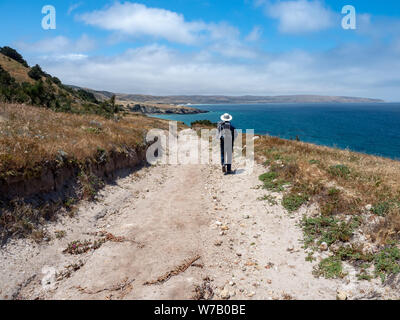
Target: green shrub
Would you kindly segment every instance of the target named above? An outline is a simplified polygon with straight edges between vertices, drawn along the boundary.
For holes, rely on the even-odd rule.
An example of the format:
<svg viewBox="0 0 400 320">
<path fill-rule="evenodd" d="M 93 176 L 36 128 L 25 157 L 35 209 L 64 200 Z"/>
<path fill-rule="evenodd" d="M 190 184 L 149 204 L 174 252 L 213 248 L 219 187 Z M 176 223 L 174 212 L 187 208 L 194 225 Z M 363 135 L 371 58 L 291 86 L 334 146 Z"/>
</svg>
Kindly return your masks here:
<svg viewBox="0 0 400 320">
<path fill-rule="evenodd" d="M 345 165 L 339 164 L 340 165 L 330 166 L 329 169 L 329 173 L 334 176 L 341 177 L 347 179 L 350 173 L 350 169 Z"/>
<path fill-rule="evenodd" d="M 93 93 L 82 89 L 78 89 L 77 92 L 78 95 L 82 100 L 87 101 L 93 103 L 98 103 L 98 102 Z"/>
<path fill-rule="evenodd" d="M 309 200 L 308 196 L 303 194 L 288 194 L 283 197 L 282 204 L 284 208 L 291 212 L 298 210 L 301 206 Z"/>
<path fill-rule="evenodd" d="M 259 180 L 261 180 L 264 184 L 263 183 L 263 188 L 269 190 L 278 192 L 284 190 L 283 186 L 288 183 L 288 182 L 283 179 L 279 178 L 279 174 L 275 171 L 271 171 L 266 173 L 259 176 Z"/>
<path fill-rule="evenodd" d="M 397 247 L 393 246 L 384 249 L 376 255 L 374 260 L 375 270 L 376 275 L 381 277 L 382 281 L 386 280 L 385 279 L 385 274 L 398 274 L 400 271 L 400 267 L 399 263 L 400 257 L 400 251 Z"/>
<path fill-rule="evenodd" d="M 193 127 L 195 125 L 213 126 L 217 127 L 217 123 L 214 123 L 208 120 L 197 120 L 193 122 L 191 122 L 191 126 Z"/>
<path fill-rule="evenodd" d="M 52 77 L 52 79 L 53 83 L 54 83 L 59 86 L 63 85 L 62 84 L 62 83 L 60 79 L 56 77 Z"/>
<path fill-rule="evenodd" d="M 314 275 L 319 276 L 323 276 L 328 279 L 333 278 L 342 278 L 346 275 L 343 271 L 342 264 L 341 260 L 337 257 L 336 256 L 332 256 L 322 260 L 319 264 L 317 268 L 314 269 Z"/>
<path fill-rule="evenodd" d="M 342 261 L 357 261 L 372 262 L 374 259 L 374 255 L 372 254 L 367 253 L 363 253 L 361 249 L 353 246 L 351 247 L 341 247 L 337 253 L 337 257 L 338 255 Z"/>
<path fill-rule="evenodd" d="M 306 246 L 310 245 L 317 239 L 319 244 L 326 242 L 329 246 L 337 241 L 341 241 L 345 242 L 349 241 L 352 235 L 354 230 L 358 225 L 358 219 L 354 218 L 353 220 L 347 223 L 330 216 L 320 216 L 315 218 L 311 217 L 304 217 L 301 223 L 304 233 L 305 237 L 304 241 Z"/>
<path fill-rule="evenodd" d="M 23 66 L 28 67 L 29 67 L 27 63 L 19 53 L 14 49 L 7 46 L 3 46 L 5 47 L 0 48 L 0 53 L 22 64 Z"/>
<path fill-rule="evenodd" d="M 276 179 L 278 176 L 279 175 L 275 172 L 271 171 L 266 173 L 265 173 L 259 176 L 259 180 L 263 182 L 268 181 L 270 181 Z"/>
<path fill-rule="evenodd" d="M 36 64 L 34 67 L 33 66 L 29 72 L 28 71 L 28 76 L 33 79 L 35 80 L 39 80 L 46 75 L 43 71 L 40 66 Z"/>
<path fill-rule="evenodd" d="M 393 201 L 384 201 L 374 205 L 371 210 L 373 213 L 379 216 L 385 216 L 390 210 L 394 205 Z"/>
<path fill-rule="evenodd" d="M 331 197 L 335 197 L 335 198 L 340 194 L 340 190 L 336 188 L 332 188 L 328 190 L 328 195 Z"/>
</svg>

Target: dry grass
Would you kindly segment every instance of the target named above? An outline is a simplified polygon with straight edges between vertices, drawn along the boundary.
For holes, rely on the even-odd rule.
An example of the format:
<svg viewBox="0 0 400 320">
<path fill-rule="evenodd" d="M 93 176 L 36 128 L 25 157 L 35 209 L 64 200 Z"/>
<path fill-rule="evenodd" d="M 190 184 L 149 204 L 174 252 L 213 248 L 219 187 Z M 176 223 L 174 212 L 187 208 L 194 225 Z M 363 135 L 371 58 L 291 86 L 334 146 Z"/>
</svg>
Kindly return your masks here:
<svg viewBox="0 0 400 320">
<path fill-rule="evenodd" d="M 16 79 L 17 82 L 27 82 L 33 84 L 35 81 L 28 76 L 29 68 L 27 68 L 20 63 L 0 53 L 0 66 L 8 72 L 9 72 L 12 77 Z"/>
<path fill-rule="evenodd" d="M 333 255 L 320 261 L 313 271 L 315 275 L 330 278 L 341 278 L 345 276 L 342 265 L 344 261 L 353 265 L 360 280 L 368 280 L 379 276 L 384 283 L 388 276 L 400 273 L 400 162 L 373 156 L 294 141 L 285 140 L 268 136 L 259 138 L 255 143 L 256 159 L 264 163 L 268 172 L 259 177 L 267 189 L 284 192 L 282 204 L 289 212 L 294 212 L 306 203 L 317 202 L 320 211 L 304 215 L 302 221 L 304 247 L 309 249 L 307 261 L 312 261 L 314 252 L 320 251 L 323 243 L 328 246 Z M 289 184 L 289 188 L 282 187 Z"/>
<path fill-rule="evenodd" d="M 109 151 L 113 150 L 118 151 L 144 143 L 145 134 L 147 130 L 154 127 L 164 129 L 168 128 L 168 122 L 139 115 L 129 115 L 110 120 L 99 116 L 91 115 L 78 115 L 54 112 L 46 109 L 22 105 L 0 103 L 0 118 L 6 121 L 0 121 L 0 172 L 2 176 L 15 175 L 40 166 L 46 161 L 56 160 L 60 154 L 79 161 L 94 157 L 99 150 Z"/>
<path fill-rule="evenodd" d="M 392 206 L 387 205 L 388 210 L 382 210 L 385 221 L 378 232 L 394 235 L 398 238 L 400 229 L 400 214 L 397 206 L 400 201 L 400 162 L 379 157 L 300 142 L 265 136 L 255 141 L 256 159 L 264 163 L 277 173 L 279 177 L 291 183 L 292 187 L 290 193 L 295 194 L 304 194 L 319 203 L 322 214 L 327 216 L 340 214 L 353 215 L 365 213 L 365 205 L 371 205 L 375 208 L 382 208 L 385 203 L 398 204 Z"/>
<path fill-rule="evenodd" d="M 371 237 L 373 241 L 384 244 L 389 243 L 394 239 L 398 239 L 400 232 L 400 207 L 394 207 L 389 209 L 389 211 L 383 220 L 378 224 L 371 230 Z"/>
<path fill-rule="evenodd" d="M 45 236 L 41 226 L 47 221 L 55 219 L 60 208 L 64 207 L 69 215 L 74 215 L 74 203 L 81 198 L 93 199 L 98 191 L 104 184 L 103 180 L 91 171 L 90 163 L 107 163 L 109 155 L 125 154 L 135 150 L 142 150 L 146 147 L 145 137 L 148 130 L 154 128 L 168 130 L 168 121 L 149 117 L 139 114 L 122 113 L 110 119 L 94 115 L 84 115 L 56 112 L 44 108 L 22 105 L 0 103 L 0 180 L 4 185 L 16 180 L 38 178 L 45 169 L 54 168 L 70 167 L 78 170 L 77 176 L 72 178 L 71 182 L 77 182 L 77 189 L 67 190 L 65 194 L 58 194 L 55 199 L 48 201 L 41 197 L 33 204 L 27 199 L 8 199 L 7 194 L 0 195 L 5 197 L 0 202 L 0 246 L 11 236 L 31 236 L 39 240 Z"/>
<path fill-rule="evenodd" d="M 297 174 L 300 180 L 306 180 L 311 182 L 328 184 L 333 181 L 339 186 L 343 188 L 348 195 L 360 198 L 366 204 L 370 204 L 390 198 L 397 197 L 400 195 L 400 162 L 388 159 L 342 150 L 325 147 L 294 141 L 285 140 L 273 137 L 263 137 L 260 139 L 256 140 L 256 148 L 258 159 L 268 161 L 278 161 L 295 164 L 297 165 L 299 171 Z M 350 170 L 349 174 L 343 176 L 332 171 L 331 168 L 339 165 L 346 166 Z"/>
</svg>

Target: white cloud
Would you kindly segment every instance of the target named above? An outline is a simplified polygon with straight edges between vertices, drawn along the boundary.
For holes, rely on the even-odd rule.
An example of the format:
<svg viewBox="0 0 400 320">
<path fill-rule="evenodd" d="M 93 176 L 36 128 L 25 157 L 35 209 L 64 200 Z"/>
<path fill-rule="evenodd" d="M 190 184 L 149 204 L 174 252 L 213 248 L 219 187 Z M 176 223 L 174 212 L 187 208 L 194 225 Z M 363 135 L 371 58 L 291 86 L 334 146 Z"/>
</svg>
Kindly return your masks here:
<svg viewBox="0 0 400 320">
<path fill-rule="evenodd" d="M 84 2 L 80 2 L 78 3 L 77 3 L 70 5 L 69 9 L 68 7 L 67 15 L 71 15 L 70 14 L 84 4 L 82 3 Z"/>
<path fill-rule="evenodd" d="M 265 5 L 268 1 L 269 0 L 254 0 L 253 3 L 255 7 L 260 7 Z"/>
<path fill-rule="evenodd" d="M 203 39 L 203 42 L 208 42 L 208 50 L 215 52 L 223 56 L 230 58 L 235 58 L 252 59 L 257 57 L 257 52 L 252 48 L 240 40 L 240 33 L 238 29 L 226 23 L 217 23 L 207 24 L 206 29 L 209 33 L 207 39 Z"/>
<path fill-rule="evenodd" d="M 318 0 L 294 0 L 292 1 L 281 1 L 271 4 L 267 1 L 265 5 L 267 15 L 272 18 L 279 20 L 279 30 L 283 33 L 291 33 L 295 34 L 320 31 L 328 28 L 334 25 L 335 19 L 335 14 L 327 8 Z"/>
<path fill-rule="evenodd" d="M 84 34 L 78 39 L 74 41 L 68 38 L 63 36 L 59 36 L 51 38 L 44 39 L 33 43 L 18 42 L 14 45 L 19 49 L 29 53 L 60 53 L 71 52 L 87 52 L 95 48 L 96 42 Z"/>
<path fill-rule="evenodd" d="M 182 53 L 157 44 L 130 50 L 113 57 L 93 57 L 81 60 L 67 60 L 61 63 L 47 59 L 40 62 L 46 71 L 60 78 L 63 82 L 101 90 L 128 93 L 138 93 L 164 95 L 173 94 L 214 94 L 237 95 L 250 94 L 261 95 L 304 94 L 338 95 L 374 97 L 400 101 L 400 93 L 396 89 L 400 80 L 400 53 L 392 49 L 381 52 L 379 47 L 368 47 L 353 45 L 322 53 L 309 53 L 302 51 L 295 51 L 283 54 L 264 54 L 255 61 L 240 61 L 218 57 L 206 51 L 191 53 Z M 379 53 L 380 59 L 375 59 Z"/>
<path fill-rule="evenodd" d="M 236 28 L 225 22 L 220 22 L 222 23 L 212 23 L 203 26 L 203 29 L 209 32 L 209 36 L 211 40 L 218 40 L 235 39 L 239 38 L 240 34 L 239 30 Z"/>
<path fill-rule="evenodd" d="M 258 52 L 255 50 L 247 47 L 237 41 L 232 41 L 230 42 L 216 43 L 210 46 L 209 50 L 213 51 L 225 57 L 230 58 L 250 59 L 254 59 L 258 57 Z"/>
<path fill-rule="evenodd" d="M 262 34 L 262 31 L 260 27 L 256 26 L 252 29 L 252 30 L 246 37 L 246 41 L 258 41 L 260 38 Z"/>
<path fill-rule="evenodd" d="M 398 37 L 400 34 L 400 19 L 391 17 L 375 16 L 368 14 L 363 14 L 357 13 L 357 33 L 371 37 L 375 40 L 387 37 Z"/>
<path fill-rule="evenodd" d="M 126 2 L 122 4 L 117 2 L 110 7 L 100 10 L 78 15 L 77 18 L 89 25 L 95 26 L 107 30 L 116 31 L 133 36 L 152 36 L 158 38 L 163 38 L 175 42 L 187 44 L 193 44 L 199 36 L 199 33 L 205 29 L 206 25 L 201 22 L 186 22 L 183 15 L 168 10 L 157 8 L 149 8 L 142 4 Z"/>
<path fill-rule="evenodd" d="M 56 54 L 48 56 L 46 55 L 41 57 L 41 59 L 45 60 L 56 61 L 63 61 L 61 62 L 68 61 L 79 61 L 88 58 L 88 56 L 84 54 L 71 53 L 69 54 Z"/>
<path fill-rule="evenodd" d="M 398 38 L 394 41 L 394 45 L 393 45 L 395 52 L 399 53 L 400 55 L 400 37 Z"/>
<path fill-rule="evenodd" d="M 156 40 L 159 39 L 165 39 L 171 42 L 175 42 L 190 45 L 204 46 L 221 54 L 225 53 L 230 57 L 234 55 L 238 57 L 249 57 L 249 50 L 245 46 L 240 39 L 240 31 L 235 27 L 225 22 L 215 23 L 205 23 L 202 21 L 187 22 L 182 14 L 159 8 L 150 8 L 142 4 L 126 2 L 122 3 L 117 2 L 110 7 L 77 16 L 77 19 L 82 21 L 87 24 L 107 30 L 116 32 L 113 37 L 113 41 L 118 41 L 127 37 L 140 37 L 149 36 Z M 259 28 L 255 28 L 248 38 L 254 41 L 261 35 Z"/>
<path fill-rule="evenodd" d="M 115 32 L 109 40 L 114 44 L 129 37 L 151 36 L 152 40 L 163 39 L 174 42 L 198 46 L 229 58 L 254 58 L 256 55 L 253 48 L 250 47 L 241 40 L 240 31 L 235 27 L 225 22 L 215 23 L 205 23 L 201 21 L 191 22 L 185 21 L 184 16 L 174 12 L 163 9 L 155 8 L 149 8 L 142 4 L 132 3 L 128 2 L 122 3 L 117 2 L 110 7 L 77 16 L 78 20 L 82 20 L 87 24 Z M 255 28 L 250 36 L 253 41 L 260 36 L 259 29 Z"/>
</svg>

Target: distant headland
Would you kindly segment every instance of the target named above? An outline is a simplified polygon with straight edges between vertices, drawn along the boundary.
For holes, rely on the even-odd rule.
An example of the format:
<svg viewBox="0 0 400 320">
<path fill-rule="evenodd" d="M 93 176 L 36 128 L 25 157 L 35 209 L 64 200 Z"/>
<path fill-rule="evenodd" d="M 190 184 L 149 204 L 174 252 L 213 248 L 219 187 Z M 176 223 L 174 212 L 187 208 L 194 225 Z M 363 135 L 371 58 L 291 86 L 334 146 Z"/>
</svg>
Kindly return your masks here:
<svg viewBox="0 0 400 320">
<path fill-rule="evenodd" d="M 161 104 L 175 105 L 206 104 L 247 104 L 270 103 L 382 103 L 386 101 L 378 99 L 358 97 L 338 96 L 308 95 L 290 95 L 268 96 L 254 96 L 250 95 L 238 96 L 212 95 L 180 95 L 160 96 L 137 94 L 132 94 L 116 93 L 105 91 L 98 91 L 85 88 L 87 90 L 93 93 L 97 99 L 102 100 L 108 99 L 115 94 L 119 101 L 126 102 Z"/>
</svg>

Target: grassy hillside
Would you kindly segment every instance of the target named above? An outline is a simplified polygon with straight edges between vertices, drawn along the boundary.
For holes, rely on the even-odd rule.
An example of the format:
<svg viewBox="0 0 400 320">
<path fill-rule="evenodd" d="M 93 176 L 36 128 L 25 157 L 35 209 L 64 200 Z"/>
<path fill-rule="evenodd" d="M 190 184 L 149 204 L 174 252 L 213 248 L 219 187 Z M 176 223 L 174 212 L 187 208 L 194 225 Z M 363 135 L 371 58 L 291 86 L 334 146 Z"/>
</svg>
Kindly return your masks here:
<svg viewBox="0 0 400 320">
<path fill-rule="evenodd" d="M 13 77 L 16 81 L 20 83 L 27 82 L 33 84 L 35 81 L 27 75 L 30 70 L 30 68 L 25 66 L 18 62 L 0 53 L 0 66 L 9 73 L 11 77 Z"/>
<path fill-rule="evenodd" d="M 0 195 L 0 243 L 12 235 L 33 235 L 36 239 L 40 240 L 42 222 L 53 218 L 62 206 L 70 210 L 74 202 L 82 198 L 92 198 L 99 187 L 103 186 L 102 177 L 103 172 L 121 168 L 132 160 L 140 162 L 137 154 L 146 149 L 145 138 L 146 132 L 152 128 L 168 129 L 168 121 L 152 118 L 137 114 L 121 114 L 110 119 L 105 117 L 91 114 L 83 115 L 59 112 L 39 107 L 16 104 L 0 103 L 0 189 L 3 190 Z M 48 184 L 51 190 L 58 179 L 71 180 L 77 187 L 73 195 L 58 194 L 50 201 L 42 197 L 41 185 Z M 29 199 L 7 198 L 8 192 L 16 191 L 15 182 L 23 182 L 41 196 L 32 203 Z"/>
<path fill-rule="evenodd" d="M 378 157 L 309 144 L 298 141 L 292 141 L 266 136 L 257 140 L 255 147 L 257 159 L 265 165 L 267 172 L 260 177 L 264 188 L 273 192 L 283 192 L 282 205 L 291 213 L 296 212 L 304 205 L 317 204 L 317 210 L 304 216 L 301 225 L 304 232 L 304 242 L 309 251 L 309 260 L 314 259 L 313 253 L 329 249 L 332 255 L 321 261 L 314 273 L 327 277 L 342 277 L 344 272 L 342 266 L 344 261 L 358 266 L 360 279 L 368 279 L 379 276 L 384 280 L 387 274 L 396 274 L 400 272 L 400 162 Z M 264 200 L 271 200 L 269 196 Z"/>
<path fill-rule="evenodd" d="M 56 112 L 32 106 L 0 103 L 0 178 L 9 175 L 14 176 L 39 167 L 47 161 L 53 161 L 58 159 L 61 153 L 79 162 L 95 157 L 100 149 L 107 153 L 113 150 L 123 150 L 143 143 L 146 130 L 155 127 L 169 128 L 165 121 L 138 115 L 125 115 L 111 120 L 100 116 L 92 115 L 80 115 Z"/>
<path fill-rule="evenodd" d="M 0 49 L 0 101 L 11 103 L 24 103 L 48 108 L 57 111 L 84 114 L 96 114 L 110 117 L 114 114 L 119 112 L 120 108 L 112 97 L 108 100 L 99 102 L 92 93 L 79 88 L 73 88 L 63 85 L 59 79 L 50 75 L 44 71 L 37 65 L 30 68 L 20 54 L 11 48 L 5 47 Z"/>
</svg>

